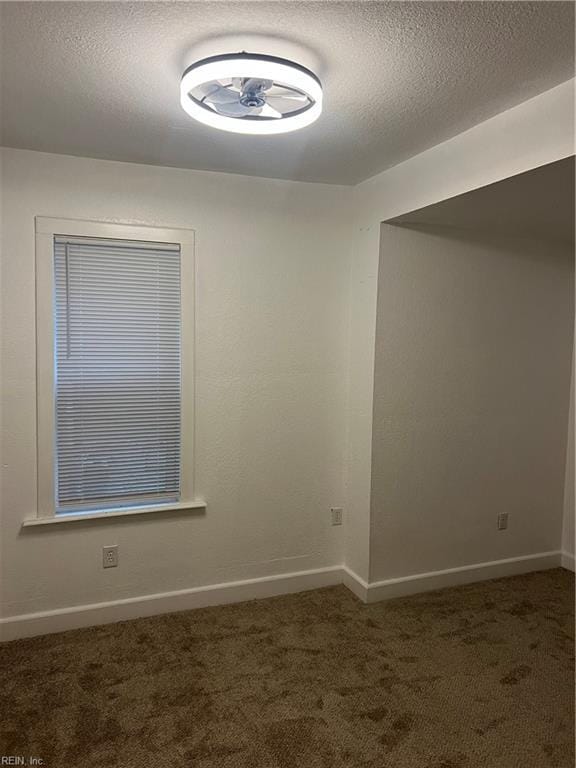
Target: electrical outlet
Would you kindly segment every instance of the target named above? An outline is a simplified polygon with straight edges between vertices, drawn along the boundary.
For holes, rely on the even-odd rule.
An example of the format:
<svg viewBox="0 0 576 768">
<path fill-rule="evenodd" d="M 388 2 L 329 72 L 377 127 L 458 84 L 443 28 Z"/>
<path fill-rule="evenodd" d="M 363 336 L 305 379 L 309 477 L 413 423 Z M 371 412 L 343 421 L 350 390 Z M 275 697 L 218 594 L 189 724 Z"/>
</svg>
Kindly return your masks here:
<svg viewBox="0 0 576 768">
<path fill-rule="evenodd" d="M 112 568 L 118 566 L 118 545 L 112 545 L 103 547 L 102 552 L 103 568 Z"/>
<path fill-rule="evenodd" d="M 331 518 L 332 526 L 337 526 L 342 525 L 343 519 L 343 512 L 342 508 L 331 508 Z"/>
<path fill-rule="evenodd" d="M 498 530 L 506 530 L 508 527 L 508 520 L 509 514 L 507 513 L 500 513 L 498 516 L 497 520 L 497 524 Z"/>
</svg>

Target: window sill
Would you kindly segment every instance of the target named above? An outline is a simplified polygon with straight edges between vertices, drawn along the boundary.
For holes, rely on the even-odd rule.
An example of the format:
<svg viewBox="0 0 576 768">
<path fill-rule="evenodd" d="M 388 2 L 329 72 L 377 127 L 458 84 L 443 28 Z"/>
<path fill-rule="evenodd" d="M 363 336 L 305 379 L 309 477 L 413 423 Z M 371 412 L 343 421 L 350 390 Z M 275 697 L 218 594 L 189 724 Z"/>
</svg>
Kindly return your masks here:
<svg viewBox="0 0 576 768">
<path fill-rule="evenodd" d="M 135 508 L 118 508 L 106 510 L 68 513 L 62 513 L 49 517 L 39 517 L 23 520 L 22 527 L 49 526 L 57 524 L 95 520 L 106 520 L 112 518 L 123 518 L 163 512 L 182 512 L 198 510 L 205 510 L 207 506 L 204 501 L 193 501 L 168 504 L 144 506 Z"/>
</svg>

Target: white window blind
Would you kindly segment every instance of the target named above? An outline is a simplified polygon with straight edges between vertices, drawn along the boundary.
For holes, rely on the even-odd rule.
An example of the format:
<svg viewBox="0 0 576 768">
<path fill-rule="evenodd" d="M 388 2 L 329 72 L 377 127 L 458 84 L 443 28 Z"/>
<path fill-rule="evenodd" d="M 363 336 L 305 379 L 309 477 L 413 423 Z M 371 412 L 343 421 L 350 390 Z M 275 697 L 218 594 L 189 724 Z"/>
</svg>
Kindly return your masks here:
<svg viewBox="0 0 576 768">
<path fill-rule="evenodd" d="M 54 242 L 56 329 L 55 340 L 56 512 L 97 509 L 177 501 L 180 496 L 181 392 L 181 330 L 180 245 L 56 236 Z"/>
</svg>

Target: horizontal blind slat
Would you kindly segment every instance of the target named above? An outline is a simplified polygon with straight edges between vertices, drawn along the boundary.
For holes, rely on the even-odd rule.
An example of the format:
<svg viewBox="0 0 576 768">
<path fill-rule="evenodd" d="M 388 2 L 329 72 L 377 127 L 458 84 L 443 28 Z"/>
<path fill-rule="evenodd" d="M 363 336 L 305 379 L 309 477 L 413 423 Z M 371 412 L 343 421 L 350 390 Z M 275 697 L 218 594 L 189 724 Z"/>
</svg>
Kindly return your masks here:
<svg viewBox="0 0 576 768">
<path fill-rule="evenodd" d="M 57 508 L 61 510 L 93 508 L 98 504 L 147 502 L 151 497 L 158 501 L 178 499 L 180 486 L 181 388 L 181 356 L 180 249 L 178 245 L 56 236 L 54 240 L 56 395 Z"/>
</svg>

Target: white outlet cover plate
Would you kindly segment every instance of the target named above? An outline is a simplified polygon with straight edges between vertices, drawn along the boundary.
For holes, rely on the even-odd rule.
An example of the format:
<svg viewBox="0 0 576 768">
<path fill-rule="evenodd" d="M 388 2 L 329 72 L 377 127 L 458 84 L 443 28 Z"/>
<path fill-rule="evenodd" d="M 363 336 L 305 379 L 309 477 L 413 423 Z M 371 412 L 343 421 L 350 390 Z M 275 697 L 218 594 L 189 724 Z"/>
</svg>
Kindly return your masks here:
<svg viewBox="0 0 576 768">
<path fill-rule="evenodd" d="M 110 568 L 118 566 L 118 545 L 112 545 L 103 547 L 102 552 L 102 560 L 103 568 Z"/>
</svg>

